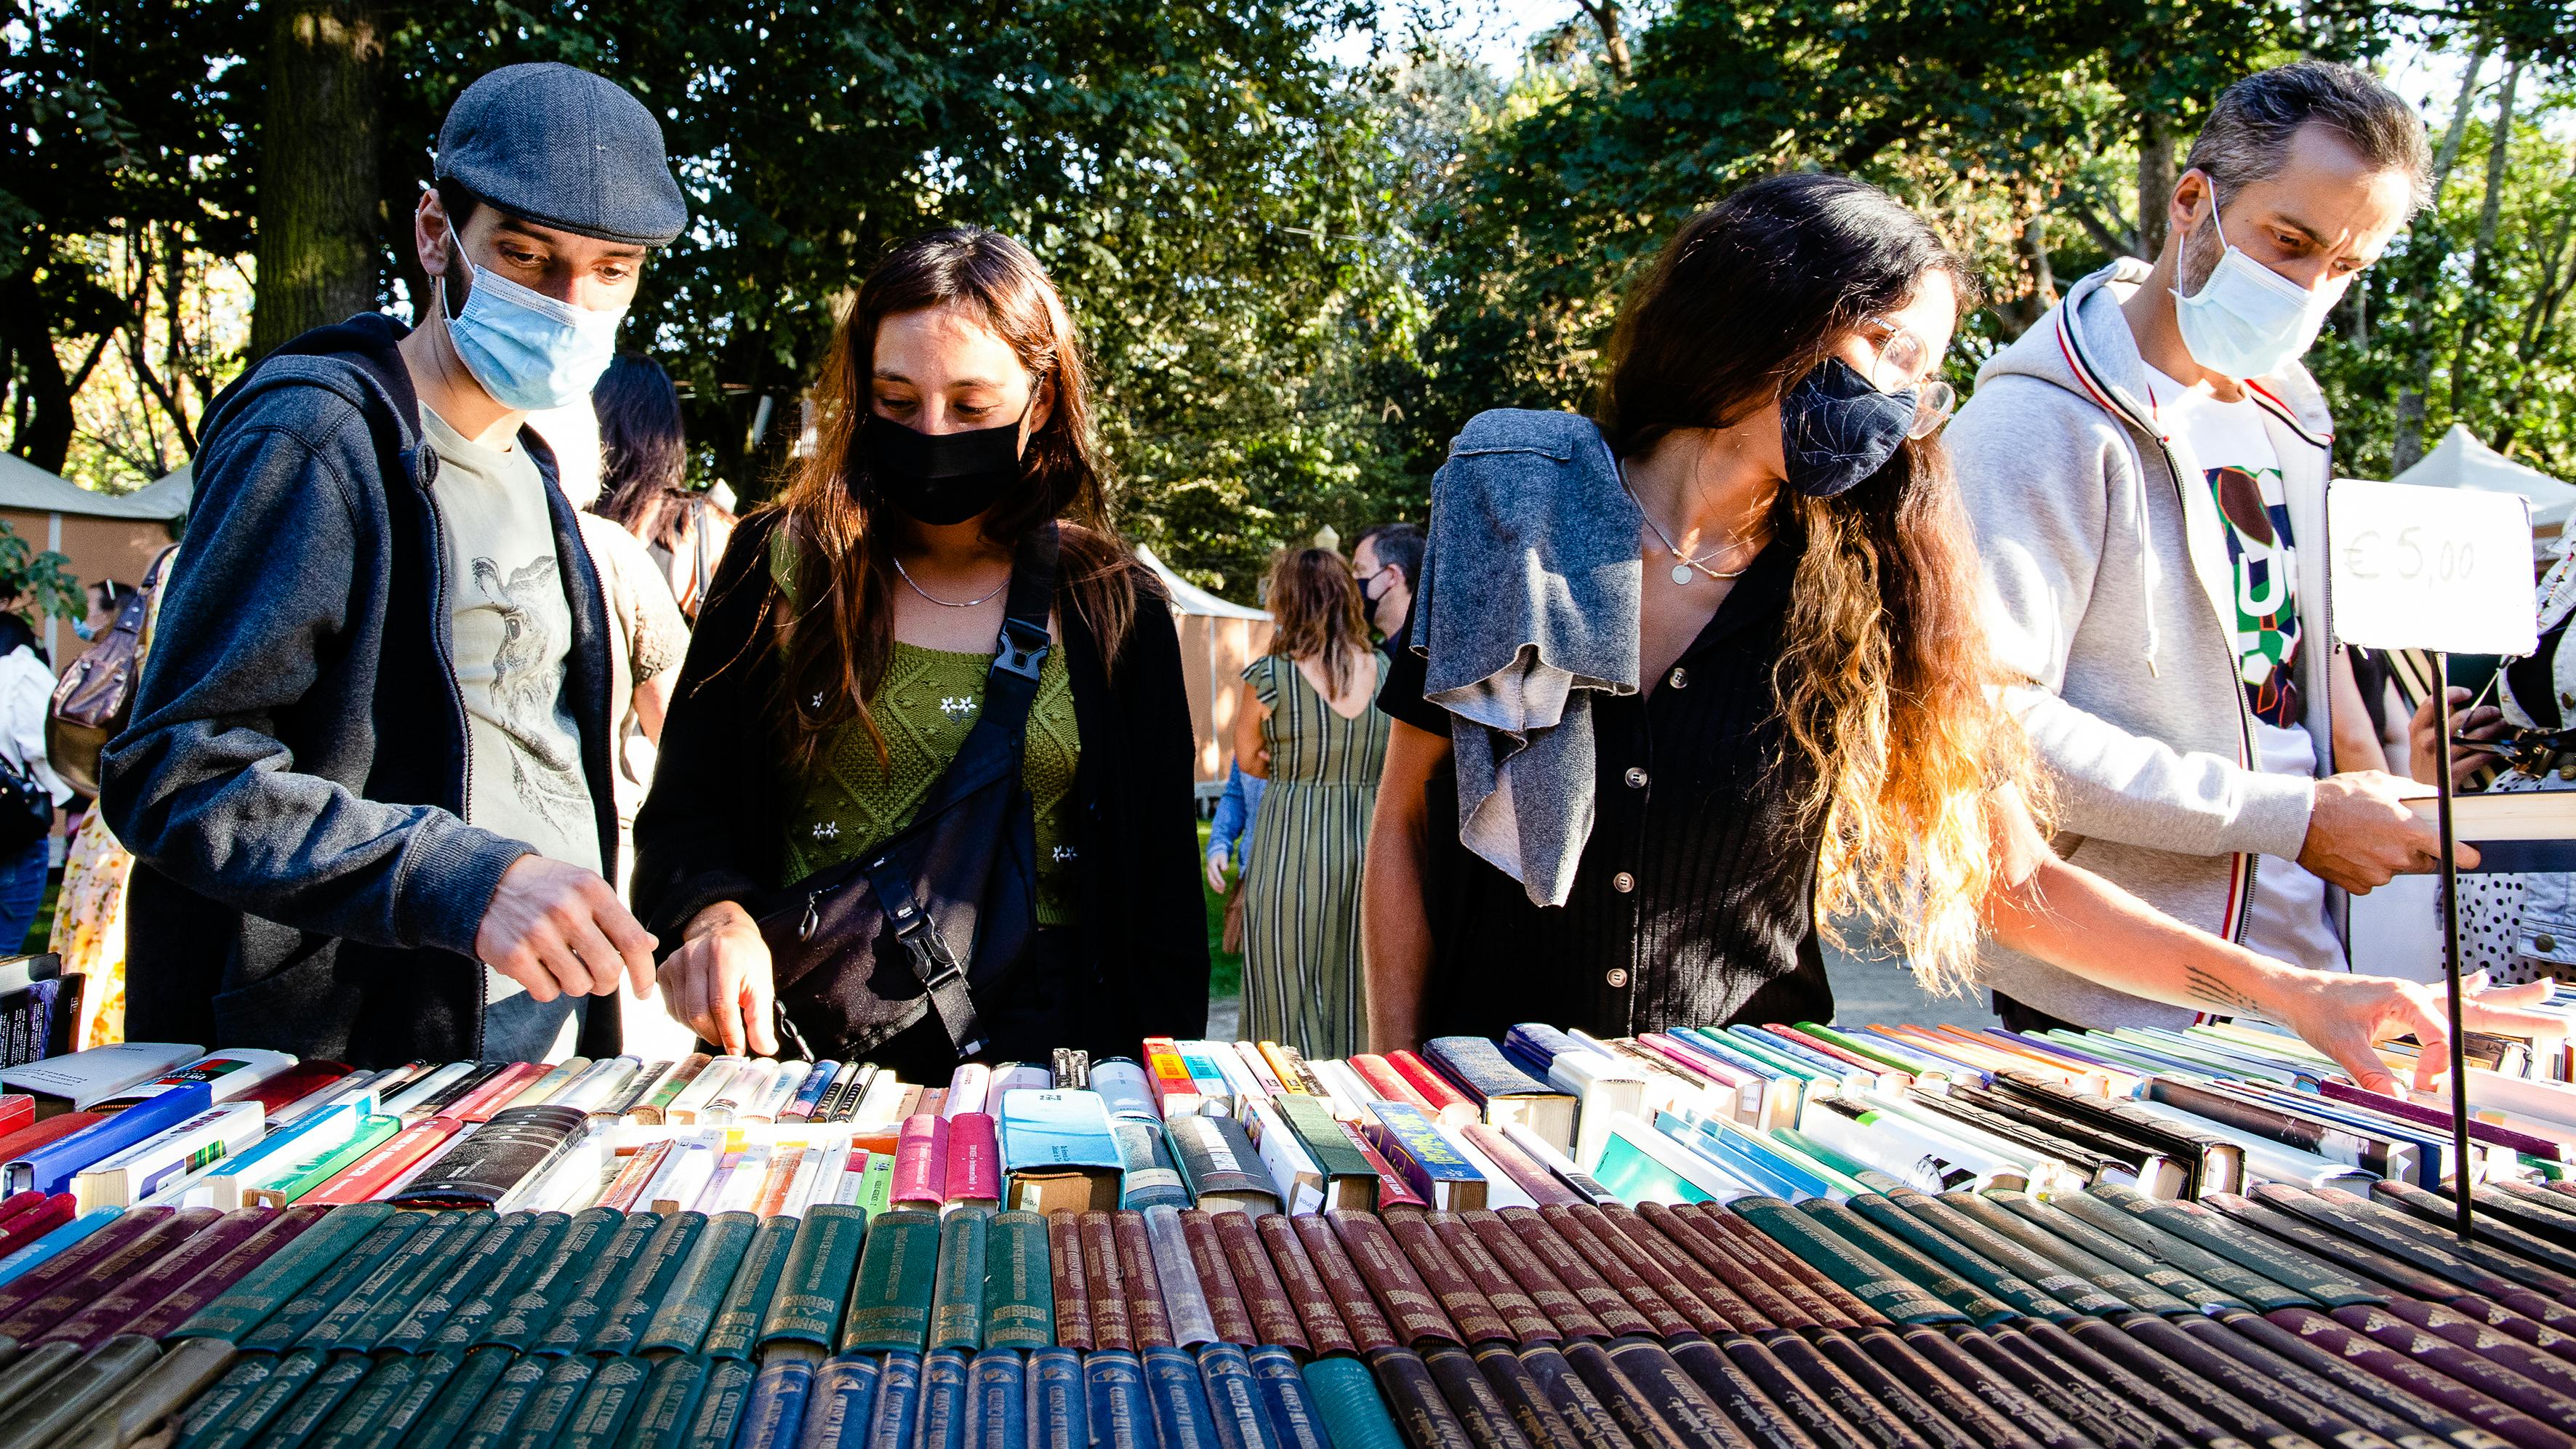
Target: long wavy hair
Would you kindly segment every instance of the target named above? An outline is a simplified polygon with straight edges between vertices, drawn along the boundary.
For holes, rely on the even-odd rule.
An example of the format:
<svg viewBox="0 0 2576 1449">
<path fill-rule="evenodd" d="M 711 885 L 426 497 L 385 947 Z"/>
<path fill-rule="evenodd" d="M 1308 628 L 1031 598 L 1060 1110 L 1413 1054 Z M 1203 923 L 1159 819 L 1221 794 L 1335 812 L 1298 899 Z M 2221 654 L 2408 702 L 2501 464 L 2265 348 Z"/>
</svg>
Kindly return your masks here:
<svg viewBox="0 0 2576 1449">
<path fill-rule="evenodd" d="M 811 395 L 812 443 L 774 507 L 791 549 L 789 606 L 769 611 L 782 660 L 780 709 L 796 759 L 810 761 L 823 740 L 854 718 L 869 732 L 882 762 L 886 750 L 867 703 L 892 658 L 892 550 L 913 524 L 880 496 L 853 444 L 871 407 L 874 348 L 879 325 L 885 317 L 931 308 L 957 307 L 1006 342 L 1033 380 L 1032 398 L 1048 404 L 1047 417 L 1024 444 L 1019 482 L 983 517 L 982 534 L 1007 550 L 1048 519 L 1060 520 L 1059 590 L 1096 638 L 1104 662 L 1115 660 L 1136 615 L 1143 573 L 1109 526 L 1082 349 L 1060 294 L 1035 257 L 1019 241 L 981 228 L 957 227 L 927 233 L 900 244 L 872 269 L 842 319 Z"/>
<path fill-rule="evenodd" d="M 591 395 L 600 430 L 603 456 L 602 491 L 590 510 L 619 524 L 645 542 L 677 551 L 685 541 L 684 532 L 694 504 L 706 502 L 684 486 L 688 457 L 680 403 L 672 380 L 660 364 L 641 353 L 619 353 L 594 387 Z"/>
<path fill-rule="evenodd" d="M 1355 672 L 1371 654 L 1364 600 L 1350 567 L 1340 555 L 1323 548 L 1282 550 L 1268 575 L 1265 603 L 1275 622 L 1268 653 L 1299 661 L 1318 661 L 1336 696 L 1353 684 Z"/>
<path fill-rule="evenodd" d="M 2035 810 L 2046 809 L 2024 735 L 1996 703 L 1999 676 L 1978 618 L 1981 564 L 1938 436 L 1904 443 L 1879 472 L 1830 501 L 1780 489 L 1775 523 L 1782 538 L 1804 538 L 1774 682 L 1783 724 L 1782 764 L 1798 766 L 1800 823 L 1821 837 L 1816 909 L 1820 929 L 1832 936 L 1838 916 L 1867 915 L 1896 928 L 1915 973 L 1937 992 L 1972 985 L 1983 901 L 1996 870 L 1988 800 L 2004 784 L 2018 785 Z M 1686 224 L 1628 300 L 1615 331 L 1599 422 L 1618 456 L 1640 455 L 1673 430 L 1726 428 L 1761 410 L 1822 360 L 1843 337 L 1908 304 L 1928 277 L 1947 276 L 1965 308 L 1975 299 L 1974 276 L 1921 219 L 1884 191 L 1844 176 L 1793 172 L 1747 185 Z"/>
</svg>

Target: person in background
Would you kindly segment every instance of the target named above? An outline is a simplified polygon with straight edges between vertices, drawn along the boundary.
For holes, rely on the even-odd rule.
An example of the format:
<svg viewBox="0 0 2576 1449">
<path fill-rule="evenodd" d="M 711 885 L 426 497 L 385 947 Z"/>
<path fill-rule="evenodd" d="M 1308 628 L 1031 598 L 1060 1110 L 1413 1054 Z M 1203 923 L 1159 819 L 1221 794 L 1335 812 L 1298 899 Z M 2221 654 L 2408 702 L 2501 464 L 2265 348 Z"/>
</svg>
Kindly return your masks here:
<svg viewBox="0 0 2576 1449">
<path fill-rule="evenodd" d="M 2173 917 L 2305 968 L 2345 970 L 2341 897 L 2437 864 L 2438 835 L 2401 803 L 2408 785 L 2391 774 L 2345 651 L 2336 645 L 2325 580 L 2325 501 L 2333 426 L 2322 393 L 2298 360 L 2352 284 L 2426 199 L 2429 158 L 2421 119 L 2403 99 L 2352 67 L 2308 60 L 2241 79 L 2219 96 L 2170 198 L 2167 241 L 2152 267 L 2124 258 L 2075 284 L 2056 309 L 1985 366 L 1948 439 L 1994 596 L 1987 631 L 2012 684 L 2009 699 L 2055 781 L 2062 851 Z M 2215 1002 L 2156 1002 L 2073 976 L 1998 943 L 1985 964 L 2002 1019 L 2012 1027 L 2186 1025 Z"/>
<path fill-rule="evenodd" d="M 1366 1018 L 1359 917 L 1362 862 L 1389 725 L 1374 707 L 1385 662 L 1371 645 L 1361 590 L 1344 560 L 1326 549 L 1308 548 L 1283 553 L 1271 569 L 1265 600 L 1275 622 L 1268 654 L 1245 667 L 1234 742 L 1238 768 L 1268 782 L 1244 867 L 1242 1036 L 1292 1045 L 1309 1056 L 1339 1058 L 1363 1049 Z"/>
<path fill-rule="evenodd" d="M 1253 833 L 1267 782 L 1262 776 L 1246 772 L 1240 759 L 1229 762 L 1228 780 L 1213 812 L 1209 841 L 1205 856 L 1205 874 L 1210 890 L 1226 893 L 1229 861 L 1239 863 L 1242 846 Z"/>
<path fill-rule="evenodd" d="M 1410 614 L 1415 583 L 1420 578 L 1426 538 L 1420 526 L 1407 522 L 1374 524 L 1361 532 L 1352 552 L 1351 564 L 1363 597 L 1370 627 L 1381 637 L 1392 640 Z"/>
<path fill-rule="evenodd" d="M 604 368 L 650 252 L 678 235 L 688 215 L 651 112 L 609 80 L 559 63 L 496 69 L 464 89 L 440 127 L 433 183 L 416 202 L 412 243 L 431 285 L 413 329 L 372 313 L 303 335 L 256 364 L 209 411 L 195 463 L 197 494 L 126 730 L 103 752 L 101 809 L 137 858 L 128 917 L 128 1028 L 136 1038 L 266 1047 L 374 1066 L 422 1058 L 550 1059 L 618 1054 L 620 1017 L 587 1001 L 649 978 L 654 944 L 611 887 L 618 837 L 609 761 L 610 619 L 551 452 L 524 419 L 583 398 Z"/>
<path fill-rule="evenodd" d="M 1941 993 L 1975 982 L 1983 936 L 2086 981 L 2182 1009 L 2263 1016 L 2295 1031 L 2376 1091 L 2398 1086 L 2370 1044 L 2410 1032 L 2429 1046 L 2447 1040 L 2441 996 L 2424 984 L 2292 966 L 2171 918 L 2051 851 L 2030 803 L 2047 795 L 2024 733 L 1995 697 L 2000 672 L 1981 631 L 1978 553 L 1937 434 L 1952 401 L 1940 364 L 1973 292 L 1972 274 L 1921 219 L 1883 191 L 1844 176 L 1789 172 L 1744 187 L 1685 225 L 1623 308 L 1611 345 L 1600 418 L 1501 410 L 1471 420 L 1435 479 L 1431 539 L 1412 624 L 1380 699 L 1396 723 L 1369 846 L 1366 906 L 1371 1039 L 1382 1051 L 1448 1032 L 1494 1036 L 1533 1018 L 1607 1035 L 1732 1022 L 1831 1021 L 1819 925 L 1861 919 L 1892 931 L 1919 980 Z M 2558 1040 L 2559 1020 L 2525 1008 L 2538 991 L 2508 987 L 2472 998 L 2472 1027 Z"/>
<path fill-rule="evenodd" d="M 46 718 L 56 678 L 43 659 L 33 630 L 16 612 L 0 611 L 0 765 L 45 802 L 46 825 L 28 841 L 0 851 L 0 954 L 17 954 L 42 905 L 50 868 L 51 826 L 54 811 L 69 803 L 75 793 L 53 771 L 46 755 Z"/>
<path fill-rule="evenodd" d="M 873 268 L 840 325 L 815 390 L 816 442 L 777 503 L 746 519 L 717 571 L 668 720 L 657 781 L 637 825 L 636 901 L 673 949 L 661 969 L 670 1006 L 704 1038 L 732 1052 L 777 1050 L 775 960 L 757 919 L 797 882 L 857 862 L 908 826 L 974 732 L 996 669 L 1010 668 L 1035 691 L 1013 744 L 1030 837 L 966 841 L 932 830 L 1000 875 L 1021 840 L 1033 839 L 1033 902 L 1010 896 L 998 926 L 981 894 L 970 940 L 941 939 L 958 973 L 877 958 L 874 942 L 830 941 L 829 960 L 807 959 L 784 1014 L 819 1056 L 874 1062 L 916 1081 L 941 1080 L 974 1041 L 992 1059 L 1043 1060 L 1054 1046 L 1132 1055 L 1144 1034 L 1203 1034 L 1209 969 L 1191 783 L 1194 748 L 1177 631 L 1160 584 L 1108 528 L 1080 340 L 1057 288 L 1025 246 L 996 232 L 955 227 L 906 240 Z M 997 650 L 1022 564 L 1053 574 L 1048 641 L 1031 661 L 1015 625 L 1011 660 Z M 1005 930 L 1018 949 L 998 958 L 978 953 Z M 933 919 L 962 900 L 920 902 Z"/>
<path fill-rule="evenodd" d="M 662 365 L 643 355 L 625 352 L 613 361 L 591 393 L 603 455 L 602 492 L 590 507 L 642 541 L 685 615 L 693 621 L 701 607 L 705 590 L 737 524 L 728 506 L 686 486 L 688 453 L 677 391 Z"/>
</svg>

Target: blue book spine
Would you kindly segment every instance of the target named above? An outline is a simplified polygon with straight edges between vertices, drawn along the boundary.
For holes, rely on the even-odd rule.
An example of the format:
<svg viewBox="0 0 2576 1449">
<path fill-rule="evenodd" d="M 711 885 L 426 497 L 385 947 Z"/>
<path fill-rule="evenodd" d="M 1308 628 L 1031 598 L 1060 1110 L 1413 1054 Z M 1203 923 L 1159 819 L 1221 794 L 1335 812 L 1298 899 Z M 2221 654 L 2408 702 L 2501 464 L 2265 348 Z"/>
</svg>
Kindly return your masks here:
<svg viewBox="0 0 2576 1449">
<path fill-rule="evenodd" d="M 970 1449 L 1028 1449 L 1030 1420 L 1025 1366 L 1017 1349 L 987 1349 L 976 1354 L 969 1367 L 965 1441 Z"/>
<path fill-rule="evenodd" d="M 1281 1449 L 1336 1449 L 1318 1413 L 1295 1355 L 1283 1347 L 1267 1346 L 1252 1349 L 1247 1356 L 1250 1370 L 1263 1396 L 1273 1434 Z"/>
<path fill-rule="evenodd" d="M 1220 1342 L 1207 1344 L 1199 1350 L 1200 1373 L 1220 1449 L 1280 1449 L 1271 1427 L 1263 1395 L 1244 1350 L 1234 1345 Z"/>
<path fill-rule="evenodd" d="M 953 1348 L 931 1351 L 923 1360 L 920 1418 L 916 1449 L 964 1449 L 970 1375 L 967 1355 Z"/>
<path fill-rule="evenodd" d="M 1158 1449 L 1154 1414 L 1140 1361 L 1134 1353 L 1121 1350 L 1103 1350 L 1091 1353 L 1082 1362 L 1090 1417 L 1092 1449 Z"/>
<path fill-rule="evenodd" d="M 1164 1449 L 1189 1449 L 1216 1444 L 1214 1418 L 1196 1360 L 1185 1350 L 1169 1347 L 1145 1348 L 1141 1359 L 1158 1435 Z"/>
<path fill-rule="evenodd" d="M 78 1172 L 120 1151 L 175 1126 L 212 1107 L 209 1084 L 194 1082 L 159 1093 L 100 1121 L 33 1149 L 23 1158 L 5 1165 L 5 1182 L 0 1182 L 0 1197 L 31 1188 L 48 1194 L 63 1192 Z"/>
<path fill-rule="evenodd" d="M 838 1449 L 846 1442 L 857 1442 L 871 1423 L 871 1414 L 882 1371 L 876 1356 L 850 1352 L 826 1360 L 815 1374 L 807 1395 L 804 1417 L 794 1442 L 798 1449 Z"/>
<path fill-rule="evenodd" d="M 763 1365 L 755 1378 L 736 1433 L 735 1443 L 742 1449 L 773 1449 L 795 1443 L 803 1421 L 806 1399 L 813 1383 L 814 1367 L 810 1362 L 783 1358 Z"/>
<path fill-rule="evenodd" d="M 1027 1370 L 1031 1449 L 1088 1449 L 1090 1426 L 1081 1355 L 1071 1348 L 1052 1347 L 1031 1351 Z"/>
<path fill-rule="evenodd" d="M 814 1063 L 812 1070 L 789 1103 L 789 1112 L 801 1119 L 809 1119 L 813 1110 L 830 1087 L 840 1068 L 840 1062 L 827 1060 Z"/>
<path fill-rule="evenodd" d="M 1740 1032 L 1747 1038 L 1770 1050 L 1840 1079 L 1863 1069 L 1759 1027 L 1739 1025 L 1728 1030 Z"/>
<path fill-rule="evenodd" d="M 920 1404 L 923 1367 L 920 1354 L 900 1349 L 884 1354 L 875 1403 L 869 1420 L 864 1449 L 912 1449 Z"/>
<path fill-rule="evenodd" d="M 61 1225 L 0 1261 L 0 1286 L 64 1251 L 105 1226 L 124 1211 L 119 1207 L 101 1207 Z"/>
</svg>

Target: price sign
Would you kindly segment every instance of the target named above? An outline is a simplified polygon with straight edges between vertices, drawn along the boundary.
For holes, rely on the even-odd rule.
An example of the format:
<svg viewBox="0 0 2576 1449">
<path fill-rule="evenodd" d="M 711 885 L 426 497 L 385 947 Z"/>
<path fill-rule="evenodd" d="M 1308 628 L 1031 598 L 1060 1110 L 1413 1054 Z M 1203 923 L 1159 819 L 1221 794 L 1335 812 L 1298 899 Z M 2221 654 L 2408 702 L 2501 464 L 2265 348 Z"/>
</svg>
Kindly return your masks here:
<svg viewBox="0 0 2576 1449">
<path fill-rule="evenodd" d="M 2356 480 L 2336 480 L 2328 494 L 2328 563 L 2335 633 L 2341 642 L 2375 648 L 2414 648 L 2469 654 L 2528 656 L 2537 649 L 2532 536 L 2528 500 L 2512 494 Z"/>
</svg>

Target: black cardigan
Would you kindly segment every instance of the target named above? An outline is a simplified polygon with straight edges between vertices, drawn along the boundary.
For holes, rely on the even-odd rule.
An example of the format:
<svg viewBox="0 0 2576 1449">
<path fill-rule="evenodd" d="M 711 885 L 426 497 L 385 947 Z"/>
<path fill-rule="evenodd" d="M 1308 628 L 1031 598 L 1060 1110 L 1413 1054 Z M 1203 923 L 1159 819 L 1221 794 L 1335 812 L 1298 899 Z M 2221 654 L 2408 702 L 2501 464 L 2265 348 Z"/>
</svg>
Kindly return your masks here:
<svg viewBox="0 0 2576 1449">
<path fill-rule="evenodd" d="M 1074 967 L 1086 977 L 1066 996 L 1084 1009 L 1057 1044 L 1134 1056 L 1144 1035 L 1198 1037 L 1205 1033 L 1209 964 L 1192 792 L 1194 745 L 1178 639 L 1160 582 L 1137 564 L 1138 610 L 1112 671 L 1105 671 L 1097 640 L 1060 587 L 1058 613 L 1080 736 L 1073 898 L 1080 906 Z M 779 732 L 770 726 L 778 694 L 778 653 L 762 618 L 773 515 L 749 520 L 737 531 L 712 581 L 661 736 L 655 781 L 636 823 L 632 895 L 638 914 L 669 954 L 696 913 L 722 900 L 750 904 L 782 884 L 784 767 Z"/>
</svg>

